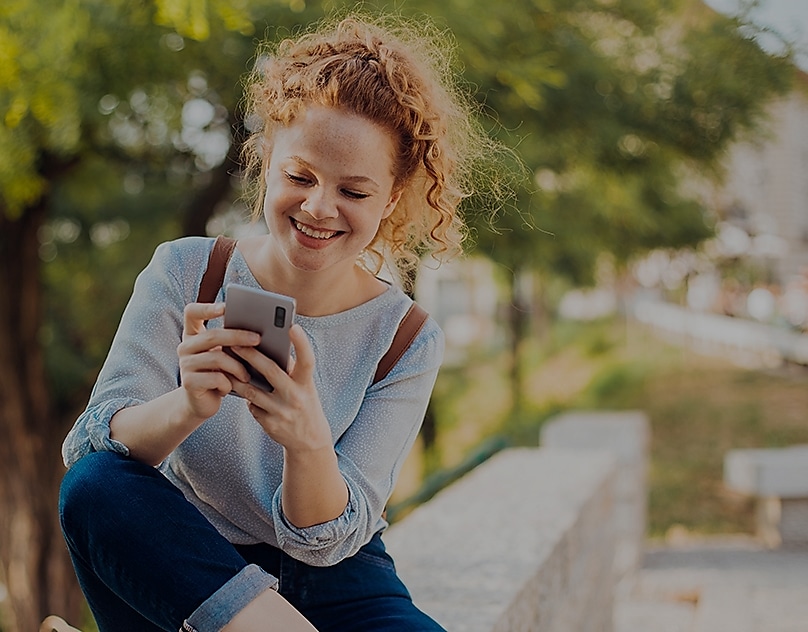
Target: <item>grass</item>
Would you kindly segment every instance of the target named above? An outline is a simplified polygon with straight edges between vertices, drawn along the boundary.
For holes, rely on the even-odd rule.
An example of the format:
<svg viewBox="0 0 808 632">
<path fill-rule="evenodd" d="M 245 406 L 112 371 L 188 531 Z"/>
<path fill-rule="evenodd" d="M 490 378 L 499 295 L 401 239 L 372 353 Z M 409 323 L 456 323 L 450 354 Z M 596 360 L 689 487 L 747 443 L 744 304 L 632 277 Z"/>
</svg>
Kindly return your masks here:
<svg viewBox="0 0 808 632">
<path fill-rule="evenodd" d="M 727 492 L 722 483 L 724 454 L 732 448 L 773 447 L 808 442 L 808 368 L 757 370 L 739 367 L 721 359 L 711 358 L 663 342 L 642 328 L 616 319 L 592 323 L 558 323 L 544 339 L 527 341 L 524 351 L 524 411 L 509 418 L 510 398 L 502 353 L 475 358 L 468 370 L 453 369 L 439 375 L 434 401 L 438 420 L 438 443 L 431 463 L 438 468 L 454 468 L 474 447 L 495 435 L 503 435 L 511 444 L 537 445 L 540 425 L 557 413 L 569 409 L 611 410 L 638 409 L 647 413 L 652 429 L 648 525 L 650 537 L 660 537 L 676 525 L 700 534 L 754 532 L 754 508 L 752 502 Z"/>
<path fill-rule="evenodd" d="M 808 442 L 808 424 L 804 415 L 808 407 L 808 371 L 759 372 L 684 353 L 678 362 L 656 366 L 643 380 L 642 388 L 623 400 L 627 405 L 647 411 L 652 424 L 651 467 L 649 510 L 650 535 L 660 535 L 677 523 L 700 533 L 752 532 L 755 527 L 752 502 L 728 493 L 722 483 L 724 454 L 733 448 L 772 447 Z M 609 407 L 610 399 L 604 398 L 603 404 Z"/>
</svg>

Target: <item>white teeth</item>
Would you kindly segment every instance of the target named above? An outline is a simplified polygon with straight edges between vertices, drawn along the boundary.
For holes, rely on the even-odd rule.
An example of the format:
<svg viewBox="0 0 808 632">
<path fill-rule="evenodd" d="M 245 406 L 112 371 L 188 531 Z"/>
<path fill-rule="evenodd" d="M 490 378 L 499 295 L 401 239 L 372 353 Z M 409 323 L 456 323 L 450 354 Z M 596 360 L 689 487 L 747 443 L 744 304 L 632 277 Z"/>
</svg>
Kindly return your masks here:
<svg viewBox="0 0 808 632">
<path fill-rule="evenodd" d="M 317 230 L 300 223 L 296 220 L 293 220 L 297 229 L 305 235 L 317 239 L 328 239 L 336 235 L 338 231 L 333 231 Z"/>
</svg>

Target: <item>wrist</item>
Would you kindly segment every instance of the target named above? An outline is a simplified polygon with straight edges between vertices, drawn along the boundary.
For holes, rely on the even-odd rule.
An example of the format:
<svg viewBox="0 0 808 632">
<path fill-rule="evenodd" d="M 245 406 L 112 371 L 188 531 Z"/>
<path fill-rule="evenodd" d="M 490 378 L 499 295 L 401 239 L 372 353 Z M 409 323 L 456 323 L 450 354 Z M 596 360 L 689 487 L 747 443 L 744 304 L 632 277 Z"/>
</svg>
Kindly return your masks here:
<svg viewBox="0 0 808 632">
<path fill-rule="evenodd" d="M 181 385 L 175 392 L 174 404 L 169 415 L 169 424 L 178 428 L 188 428 L 192 430 L 202 424 L 209 417 L 199 412 L 198 407 L 193 395 Z"/>
<path fill-rule="evenodd" d="M 332 444 L 330 442 L 326 445 L 313 446 L 303 447 L 299 446 L 291 447 L 284 447 L 284 455 L 286 463 L 292 463 L 311 464 L 315 462 L 322 463 L 332 462 L 336 465 L 336 453 Z"/>
</svg>

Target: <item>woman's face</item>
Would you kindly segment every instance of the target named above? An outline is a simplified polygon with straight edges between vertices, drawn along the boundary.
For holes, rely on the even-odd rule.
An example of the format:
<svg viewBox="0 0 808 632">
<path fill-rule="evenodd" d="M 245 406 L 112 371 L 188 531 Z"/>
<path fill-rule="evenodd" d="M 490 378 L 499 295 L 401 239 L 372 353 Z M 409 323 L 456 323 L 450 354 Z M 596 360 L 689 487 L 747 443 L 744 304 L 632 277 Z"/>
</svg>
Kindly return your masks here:
<svg viewBox="0 0 808 632">
<path fill-rule="evenodd" d="M 289 125 L 277 128 L 272 141 L 272 149 L 266 172 L 266 193 L 264 201 L 264 214 L 271 236 L 280 247 L 287 261 L 297 270 L 318 271 L 337 266 L 352 269 L 358 256 L 373 241 L 381 221 L 392 213 L 401 193 L 394 190 L 393 162 L 394 140 L 387 131 L 365 118 L 336 108 L 313 105 L 308 107 Z"/>
</svg>

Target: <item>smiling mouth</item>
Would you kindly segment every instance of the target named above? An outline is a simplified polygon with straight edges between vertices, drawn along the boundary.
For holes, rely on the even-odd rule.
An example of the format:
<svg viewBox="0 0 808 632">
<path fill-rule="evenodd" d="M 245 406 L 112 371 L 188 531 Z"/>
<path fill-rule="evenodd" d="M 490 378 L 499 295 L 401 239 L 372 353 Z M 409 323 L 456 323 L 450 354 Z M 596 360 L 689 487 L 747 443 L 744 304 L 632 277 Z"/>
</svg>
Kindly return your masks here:
<svg viewBox="0 0 808 632">
<path fill-rule="evenodd" d="M 308 237 L 320 240 L 327 240 L 341 233 L 343 231 L 316 229 L 301 223 L 292 217 L 292 223 L 297 230 Z"/>
</svg>

